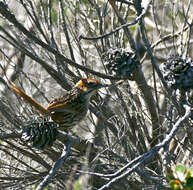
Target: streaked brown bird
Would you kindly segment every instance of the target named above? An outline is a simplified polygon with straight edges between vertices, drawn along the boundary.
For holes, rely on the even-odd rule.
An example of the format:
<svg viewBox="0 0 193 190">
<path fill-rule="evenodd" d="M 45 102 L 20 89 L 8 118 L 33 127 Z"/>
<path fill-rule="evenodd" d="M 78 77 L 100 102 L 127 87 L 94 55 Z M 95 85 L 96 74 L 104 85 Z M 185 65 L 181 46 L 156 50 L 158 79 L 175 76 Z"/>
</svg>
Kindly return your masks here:
<svg viewBox="0 0 193 190">
<path fill-rule="evenodd" d="M 79 123 L 86 115 L 88 110 L 90 98 L 97 92 L 97 90 L 101 88 L 107 86 L 102 84 L 97 80 L 92 78 L 84 78 L 77 82 L 75 86 L 66 94 L 65 95 L 50 102 L 46 108 L 45 108 L 35 100 L 27 95 L 26 93 L 17 87 L 14 83 L 10 82 L 10 87 L 26 101 L 36 108 L 36 110 L 40 112 L 43 116 L 49 114 L 54 122 L 63 125 L 61 126 L 66 128 L 64 129 L 70 128 Z"/>
</svg>

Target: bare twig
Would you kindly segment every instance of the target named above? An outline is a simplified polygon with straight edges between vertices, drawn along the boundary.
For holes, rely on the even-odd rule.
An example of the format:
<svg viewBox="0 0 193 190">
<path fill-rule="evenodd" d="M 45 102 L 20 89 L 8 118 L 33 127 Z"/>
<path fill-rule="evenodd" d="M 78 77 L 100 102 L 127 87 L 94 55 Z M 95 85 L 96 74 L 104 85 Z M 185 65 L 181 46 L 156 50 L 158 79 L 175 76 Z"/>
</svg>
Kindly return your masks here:
<svg viewBox="0 0 193 190">
<path fill-rule="evenodd" d="M 144 44 L 147 50 L 147 52 L 150 57 L 152 64 L 155 69 L 155 70 L 157 73 L 163 85 L 167 91 L 168 95 L 168 96 L 172 101 L 179 113 L 183 113 L 183 112 L 182 108 L 180 108 L 176 100 L 172 95 L 171 89 L 169 89 L 167 84 L 163 77 L 163 76 L 157 64 L 155 57 L 153 55 L 152 50 L 146 35 L 146 30 L 143 22 L 141 19 L 140 24 L 140 28 L 142 36 L 142 38 L 144 42 Z"/>
<path fill-rule="evenodd" d="M 59 0 L 60 10 L 61 15 L 62 19 L 62 26 L 66 39 L 70 53 L 71 57 L 71 58 L 75 63 L 75 59 L 72 47 L 70 40 L 69 34 L 68 31 L 65 17 L 64 13 L 64 9 L 63 2 L 62 0 Z"/>
<path fill-rule="evenodd" d="M 68 139 L 67 143 L 66 141 L 65 147 L 61 155 L 61 156 L 53 166 L 49 173 L 44 179 L 38 186 L 36 189 L 37 190 L 41 190 L 46 186 L 47 186 L 51 179 L 62 166 L 68 155 L 70 150 L 71 145 L 71 141 Z"/>
<path fill-rule="evenodd" d="M 186 111 L 184 115 L 185 116 L 183 116 L 177 120 L 177 122 L 173 125 L 172 129 L 165 139 L 160 143 L 155 146 L 149 151 L 137 157 L 133 160 L 131 161 L 123 167 L 113 174 L 106 174 L 105 177 L 111 177 L 113 176 L 114 178 L 97 190 L 102 190 L 109 187 L 110 185 L 120 179 L 129 175 L 134 172 L 137 168 L 139 166 L 143 163 L 148 160 L 163 147 L 169 144 L 172 139 L 173 139 L 182 123 L 190 116 L 191 112 L 191 107 L 187 106 L 184 107 L 186 107 Z M 124 171 L 134 163 L 137 163 L 127 171 L 125 173 L 121 173 Z"/>
<path fill-rule="evenodd" d="M 7 133 L 3 132 L 5 133 L 0 133 L 0 140 L 13 139 L 17 138 L 21 138 L 22 134 L 20 133 L 13 132 L 11 133 Z"/>
<path fill-rule="evenodd" d="M 126 28 L 124 27 L 132 26 L 138 23 L 139 20 L 143 17 L 146 12 L 143 12 L 142 14 L 137 17 L 134 21 L 127 23 L 123 24 L 120 26 L 112 30 L 112 31 L 102 35 L 95 37 L 86 37 L 82 35 L 80 35 L 79 39 L 82 40 L 80 39 L 89 40 L 98 40 L 106 37 L 115 33 L 120 30 Z"/>
<path fill-rule="evenodd" d="M 17 28 L 30 39 L 39 45 L 43 48 L 57 56 L 63 61 L 71 65 L 72 66 L 84 71 L 100 77 L 106 79 L 110 79 L 115 80 L 124 79 L 124 77 L 115 77 L 103 74 L 104 73 L 93 71 L 95 70 L 90 69 L 75 62 L 69 59 L 63 55 L 55 49 L 38 38 L 32 33 L 29 31 L 20 23 L 18 21 L 15 17 L 15 15 L 10 12 L 7 7 L 3 2 L 0 2 L 0 13 L 7 19 Z M 26 49 L 24 49 L 26 54 L 32 58 L 38 62 L 40 62 L 40 59 L 37 61 L 37 57 L 33 56 L 33 55 L 29 50 L 27 54 Z M 1 30 L 8 35 L 8 31 L 7 33 L 1 26 Z M 22 51 L 24 47 L 19 50 Z M 125 79 L 127 79 L 126 77 Z M 41 61 L 42 63 L 42 60 Z"/>
</svg>

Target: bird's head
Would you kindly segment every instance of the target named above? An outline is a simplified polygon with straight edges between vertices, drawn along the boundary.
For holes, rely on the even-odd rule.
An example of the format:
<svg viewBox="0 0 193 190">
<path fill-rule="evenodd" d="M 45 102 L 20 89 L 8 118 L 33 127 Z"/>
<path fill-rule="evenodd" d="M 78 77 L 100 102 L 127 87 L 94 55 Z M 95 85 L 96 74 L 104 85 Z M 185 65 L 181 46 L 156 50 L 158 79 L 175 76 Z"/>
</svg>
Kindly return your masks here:
<svg viewBox="0 0 193 190">
<path fill-rule="evenodd" d="M 106 85 L 101 84 L 98 80 L 91 78 L 84 78 L 82 79 L 76 83 L 75 87 L 80 89 L 81 90 L 86 94 L 91 97 L 93 95 L 97 92 L 97 90 L 103 87 L 106 87 Z"/>
</svg>

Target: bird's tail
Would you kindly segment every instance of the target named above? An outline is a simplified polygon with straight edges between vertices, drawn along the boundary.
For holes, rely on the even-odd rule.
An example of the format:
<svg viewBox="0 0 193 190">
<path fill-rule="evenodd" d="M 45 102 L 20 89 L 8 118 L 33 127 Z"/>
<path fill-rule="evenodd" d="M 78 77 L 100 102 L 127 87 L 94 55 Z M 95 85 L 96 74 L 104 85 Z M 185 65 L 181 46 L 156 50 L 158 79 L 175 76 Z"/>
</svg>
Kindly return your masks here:
<svg viewBox="0 0 193 190">
<path fill-rule="evenodd" d="M 12 89 L 19 95 L 27 102 L 37 110 L 40 114 L 44 115 L 50 113 L 49 111 L 40 104 L 34 99 L 29 96 L 22 90 L 16 85 L 12 82 L 10 81 L 9 80 L 9 85 L 11 89 Z"/>
</svg>

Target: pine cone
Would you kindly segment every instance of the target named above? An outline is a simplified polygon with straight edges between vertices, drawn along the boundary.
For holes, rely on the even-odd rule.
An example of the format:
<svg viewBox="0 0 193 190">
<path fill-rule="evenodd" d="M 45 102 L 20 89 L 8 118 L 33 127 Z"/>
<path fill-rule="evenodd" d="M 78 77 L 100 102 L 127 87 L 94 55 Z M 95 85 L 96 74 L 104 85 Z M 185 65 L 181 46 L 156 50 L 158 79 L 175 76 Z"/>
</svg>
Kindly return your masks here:
<svg viewBox="0 0 193 190">
<path fill-rule="evenodd" d="M 118 48 L 116 49 L 111 49 L 103 55 L 104 57 L 106 67 L 110 74 L 112 74 L 116 76 L 128 77 L 128 79 L 133 80 L 132 78 L 133 74 L 132 73 L 134 69 L 135 68 L 140 65 L 140 63 L 137 59 L 135 54 L 132 52 L 125 49 Z"/>
<path fill-rule="evenodd" d="M 167 61 L 167 62 L 162 64 L 161 67 L 162 72 L 163 70 L 163 75 L 165 79 L 169 86 L 175 90 L 177 89 L 185 91 L 187 91 L 191 89 L 193 89 L 193 60 L 192 62 L 191 58 L 184 58 L 180 55 L 172 55 Z"/>
<path fill-rule="evenodd" d="M 53 122 L 46 122 L 42 123 L 33 123 L 29 125 L 24 127 L 22 134 L 22 140 L 26 142 L 30 142 L 30 143 L 34 148 L 43 149 L 47 146 L 52 146 L 54 142 L 55 141 L 58 134 L 57 127 L 58 129 L 59 125 Z"/>
</svg>

